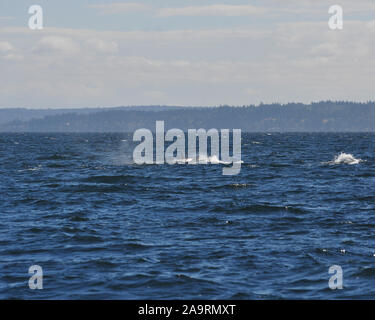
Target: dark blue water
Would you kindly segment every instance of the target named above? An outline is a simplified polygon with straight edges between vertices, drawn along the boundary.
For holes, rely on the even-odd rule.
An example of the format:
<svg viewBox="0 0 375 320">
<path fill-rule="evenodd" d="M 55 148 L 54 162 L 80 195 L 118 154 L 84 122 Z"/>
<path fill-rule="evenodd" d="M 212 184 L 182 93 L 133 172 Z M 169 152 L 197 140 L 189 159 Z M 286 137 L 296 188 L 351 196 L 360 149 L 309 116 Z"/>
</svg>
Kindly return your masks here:
<svg viewBox="0 0 375 320">
<path fill-rule="evenodd" d="M 63 299 L 67 298 L 132 299 L 203 299 L 344 298 L 375 298 L 375 179 L 374 134 L 271 134 L 243 134 L 242 149 L 243 168 L 238 176 L 222 176 L 222 165 L 157 165 L 137 166 L 129 163 L 132 152 L 131 136 L 124 134 L 0 134 L 0 298 Z M 30 290 L 28 268 L 35 264 L 44 268 L 44 290 Z M 344 275 L 344 289 L 330 290 L 328 268 L 333 265 L 341 265 Z M 363 160 L 356 164 L 336 163 L 332 162 L 341 151 Z"/>
</svg>

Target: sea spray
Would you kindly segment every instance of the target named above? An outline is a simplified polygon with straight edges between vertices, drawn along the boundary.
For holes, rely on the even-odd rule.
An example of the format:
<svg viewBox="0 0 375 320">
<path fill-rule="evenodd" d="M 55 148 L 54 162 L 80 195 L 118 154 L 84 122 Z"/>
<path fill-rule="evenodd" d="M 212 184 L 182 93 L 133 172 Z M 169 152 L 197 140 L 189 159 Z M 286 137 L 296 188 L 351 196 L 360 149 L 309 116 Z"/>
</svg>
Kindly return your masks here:
<svg viewBox="0 0 375 320">
<path fill-rule="evenodd" d="M 349 154 L 341 152 L 339 155 L 337 155 L 333 161 L 333 164 L 350 164 L 348 165 L 358 164 L 363 161 L 362 159 L 358 159 L 356 158 L 351 154 Z"/>
</svg>

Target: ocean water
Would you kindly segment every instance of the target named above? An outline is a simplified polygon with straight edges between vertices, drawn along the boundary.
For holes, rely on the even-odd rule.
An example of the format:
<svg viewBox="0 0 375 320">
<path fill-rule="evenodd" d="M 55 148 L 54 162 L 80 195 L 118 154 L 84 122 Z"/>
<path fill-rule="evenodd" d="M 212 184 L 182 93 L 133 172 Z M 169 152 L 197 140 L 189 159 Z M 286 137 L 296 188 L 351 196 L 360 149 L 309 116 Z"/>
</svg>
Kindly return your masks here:
<svg viewBox="0 0 375 320">
<path fill-rule="evenodd" d="M 331 133 L 263 133 L 242 135 L 242 170 L 238 176 L 222 176 L 222 165 L 134 165 L 130 161 L 134 145 L 130 134 L 42 134 L 0 134 L 0 298 L 17 299 L 316 299 L 375 298 L 375 134 Z M 28 285 L 29 277 L 28 270 L 33 264 L 43 267 L 43 290 L 31 290 Z M 328 268 L 337 264 L 343 268 L 343 290 L 330 290 Z"/>
</svg>

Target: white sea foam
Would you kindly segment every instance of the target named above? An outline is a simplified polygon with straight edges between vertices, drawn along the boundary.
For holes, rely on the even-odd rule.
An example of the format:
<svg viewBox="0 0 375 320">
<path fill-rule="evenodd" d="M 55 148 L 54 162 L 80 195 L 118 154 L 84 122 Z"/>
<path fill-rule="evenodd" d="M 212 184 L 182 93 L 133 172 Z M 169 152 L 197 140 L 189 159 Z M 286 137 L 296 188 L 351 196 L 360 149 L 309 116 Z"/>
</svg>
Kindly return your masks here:
<svg viewBox="0 0 375 320">
<path fill-rule="evenodd" d="M 362 159 L 358 159 L 356 158 L 351 154 L 343 153 L 343 152 L 338 155 L 334 157 L 336 158 L 332 161 L 328 162 L 328 164 L 346 164 L 351 165 L 358 164 L 363 161 Z"/>
<path fill-rule="evenodd" d="M 192 158 L 180 159 L 176 161 L 179 164 L 201 164 L 200 161 L 204 161 L 208 164 L 220 164 L 229 165 L 233 163 L 220 160 L 217 156 L 218 155 L 212 155 L 214 156 L 196 158 L 197 159 Z M 235 164 L 244 163 L 243 161 L 236 161 Z"/>
<path fill-rule="evenodd" d="M 186 158 L 188 159 L 178 159 L 177 162 L 179 164 L 185 164 L 187 163 L 194 164 L 196 163 L 195 159 L 191 158 Z"/>
<path fill-rule="evenodd" d="M 42 167 L 42 165 L 38 165 L 37 167 L 28 168 L 26 169 L 22 169 L 18 170 L 18 172 L 31 171 L 37 171 L 41 169 Z"/>
<path fill-rule="evenodd" d="M 216 155 L 212 156 L 208 158 L 208 162 L 212 164 L 218 164 L 222 163 Z"/>
</svg>

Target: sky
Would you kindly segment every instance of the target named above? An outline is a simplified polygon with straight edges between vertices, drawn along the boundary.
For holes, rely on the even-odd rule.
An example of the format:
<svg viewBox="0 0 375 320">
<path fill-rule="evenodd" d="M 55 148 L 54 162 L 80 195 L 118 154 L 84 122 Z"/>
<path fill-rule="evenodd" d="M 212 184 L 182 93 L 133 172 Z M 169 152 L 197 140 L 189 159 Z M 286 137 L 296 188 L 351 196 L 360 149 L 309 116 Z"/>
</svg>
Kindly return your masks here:
<svg viewBox="0 0 375 320">
<path fill-rule="evenodd" d="M 324 100 L 343 100 L 362 101 L 375 100 L 375 0 L 225 0 L 145 0 L 141 1 L 79 0 L 33 0 L 0 0 L 0 107 L 57 108 L 102 107 L 136 105 L 170 105 L 189 106 L 244 105 L 264 103 L 310 102 Z M 344 26 L 343 30 L 331 30 L 328 25 L 330 6 L 338 4 L 343 8 Z M 43 30 L 29 29 L 29 6 L 39 4 L 43 9 Z"/>
</svg>

